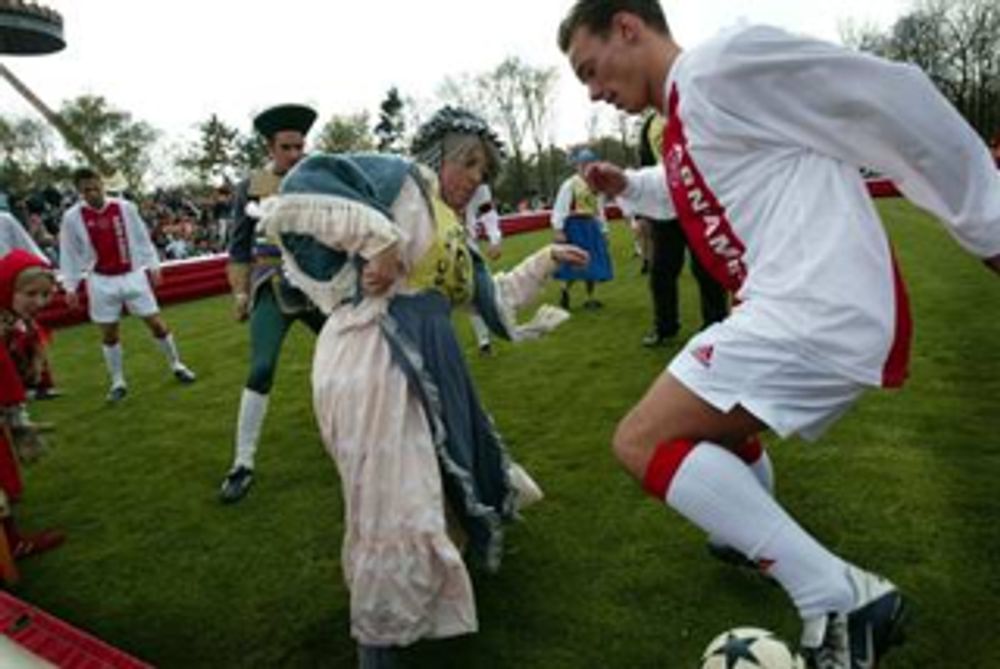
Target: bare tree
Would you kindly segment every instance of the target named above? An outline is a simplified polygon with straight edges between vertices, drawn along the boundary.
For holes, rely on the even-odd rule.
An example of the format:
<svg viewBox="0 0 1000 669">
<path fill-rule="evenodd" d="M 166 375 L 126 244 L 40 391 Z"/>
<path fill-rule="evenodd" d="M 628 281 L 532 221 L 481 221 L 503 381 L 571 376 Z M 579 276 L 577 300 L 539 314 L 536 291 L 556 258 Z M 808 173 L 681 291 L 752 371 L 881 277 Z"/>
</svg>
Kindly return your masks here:
<svg viewBox="0 0 1000 669">
<path fill-rule="evenodd" d="M 513 56 L 505 59 L 494 69 L 477 75 L 461 74 L 446 78 L 438 90 L 439 97 L 445 102 L 461 106 L 480 114 L 501 131 L 511 155 L 508 165 L 512 173 L 510 181 L 512 198 L 521 199 L 530 188 L 528 176 L 528 142 L 534 151 L 535 175 L 540 191 L 547 192 L 552 185 L 547 162 L 540 159 L 551 139 L 553 100 L 557 78 L 556 70 L 552 68 L 536 68 Z"/>
<path fill-rule="evenodd" d="M 993 134 L 1000 128 L 1000 7 L 995 0 L 920 0 L 912 12 L 899 18 L 887 33 L 880 33 L 872 27 L 847 33 L 845 41 L 855 47 L 892 59 L 912 63 L 922 68 L 942 92 L 985 138 Z"/>
</svg>

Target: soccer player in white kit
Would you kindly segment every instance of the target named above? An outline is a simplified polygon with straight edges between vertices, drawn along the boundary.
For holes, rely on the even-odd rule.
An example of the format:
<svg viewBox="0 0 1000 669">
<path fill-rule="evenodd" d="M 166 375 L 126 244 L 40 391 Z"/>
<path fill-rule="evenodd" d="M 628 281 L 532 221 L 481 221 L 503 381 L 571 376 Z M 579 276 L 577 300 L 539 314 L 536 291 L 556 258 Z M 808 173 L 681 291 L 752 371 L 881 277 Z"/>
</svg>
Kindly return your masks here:
<svg viewBox="0 0 1000 669">
<path fill-rule="evenodd" d="M 107 400 L 117 403 L 127 395 L 118 325 L 123 307 L 143 320 L 166 357 L 171 370 L 177 380 L 184 384 L 194 383 L 196 376 L 181 360 L 173 336 L 160 315 L 158 305 L 150 283 L 158 286 L 161 280 L 158 256 L 147 229 L 134 204 L 126 199 L 106 196 L 101 175 L 89 168 L 81 168 L 74 173 L 74 183 L 82 199 L 64 213 L 60 234 L 60 268 L 68 306 L 75 309 L 79 304 L 77 289 L 86 274 L 89 318 L 101 329 L 103 356 L 112 381 Z"/>
<path fill-rule="evenodd" d="M 804 623 L 800 649 L 812 669 L 872 668 L 898 638 L 906 601 L 892 583 L 845 562 L 804 531 L 772 497 L 770 462 L 754 437 L 768 427 L 779 435 L 815 439 L 869 387 L 900 387 L 906 375 L 911 327 L 905 289 L 885 233 L 857 168 L 864 165 L 886 174 L 911 201 L 939 217 L 962 246 L 1000 274 L 1000 178 L 981 140 L 918 69 L 761 26 L 730 30 L 692 50 L 682 52 L 671 35 L 658 0 L 576 0 L 559 29 L 559 44 L 591 97 L 636 114 L 652 106 L 667 115 L 663 167 L 628 173 L 604 162 L 589 169 L 588 180 L 609 195 L 629 200 L 636 210 L 661 219 L 676 213 L 698 258 L 739 300 L 730 317 L 693 337 L 618 426 L 612 443 L 616 457 L 646 490 L 707 532 L 712 543 L 740 552 L 766 570 L 790 595 Z"/>
</svg>

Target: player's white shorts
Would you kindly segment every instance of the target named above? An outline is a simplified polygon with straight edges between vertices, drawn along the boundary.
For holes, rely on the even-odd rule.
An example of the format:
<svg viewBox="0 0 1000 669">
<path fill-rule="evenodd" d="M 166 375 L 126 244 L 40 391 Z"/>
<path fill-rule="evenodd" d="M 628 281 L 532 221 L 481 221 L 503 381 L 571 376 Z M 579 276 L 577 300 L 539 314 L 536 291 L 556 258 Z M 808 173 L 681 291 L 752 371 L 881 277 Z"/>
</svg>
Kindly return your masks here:
<svg viewBox="0 0 1000 669">
<path fill-rule="evenodd" d="M 88 276 L 87 283 L 89 315 L 92 322 L 104 324 L 115 323 L 119 321 L 123 305 L 129 313 L 141 317 L 153 316 L 159 312 L 159 307 L 145 271 L 140 269 L 125 274 L 117 275 L 104 275 L 92 273 Z"/>
<path fill-rule="evenodd" d="M 812 441 L 848 410 L 866 389 L 863 385 L 829 370 L 792 349 L 779 343 L 749 335 L 723 320 L 692 338 L 668 366 L 669 372 L 690 390 L 720 411 L 727 412 L 739 404 L 766 424 L 782 438 L 796 434 Z"/>
</svg>

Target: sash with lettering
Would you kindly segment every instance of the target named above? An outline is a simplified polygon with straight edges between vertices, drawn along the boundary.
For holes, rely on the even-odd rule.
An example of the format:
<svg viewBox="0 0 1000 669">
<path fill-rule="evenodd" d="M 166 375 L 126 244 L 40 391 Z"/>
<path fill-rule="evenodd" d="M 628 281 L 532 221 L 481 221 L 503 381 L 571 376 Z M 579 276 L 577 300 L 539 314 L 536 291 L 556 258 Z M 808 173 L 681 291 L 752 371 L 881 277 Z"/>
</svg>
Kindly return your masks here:
<svg viewBox="0 0 1000 669">
<path fill-rule="evenodd" d="M 668 120 L 663 137 L 663 158 L 668 188 L 683 230 L 691 248 L 701 263 L 717 282 L 734 294 L 745 280 L 747 271 L 743 259 L 745 247 L 733 230 L 722 205 L 708 186 L 689 153 L 683 125 L 678 113 L 678 94 L 675 84 L 669 93 L 668 106 Z"/>
</svg>

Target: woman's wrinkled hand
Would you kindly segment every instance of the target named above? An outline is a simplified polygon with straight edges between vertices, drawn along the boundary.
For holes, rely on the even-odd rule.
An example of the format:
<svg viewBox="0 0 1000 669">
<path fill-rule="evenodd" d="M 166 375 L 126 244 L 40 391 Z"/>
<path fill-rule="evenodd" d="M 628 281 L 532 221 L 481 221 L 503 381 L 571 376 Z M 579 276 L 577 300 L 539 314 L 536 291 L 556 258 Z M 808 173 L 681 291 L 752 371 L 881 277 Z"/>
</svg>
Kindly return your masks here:
<svg viewBox="0 0 1000 669">
<path fill-rule="evenodd" d="M 554 244 L 550 246 L 552 259 L 560 263 L 565 263 L 577 267 L 581 267 L 586 266 L 589 262 L 589 253 L 585 250 L 572 244 Z"/>
<path fill-rule="evenodd" d="M 381 295 L 388 291 L 395 281 L 402 273 L 403 269 L 397 246 L 394 244 L 368 260 L 362 272 L 361 283 L 364 294 L 371 296 Z"/>
</svg>

